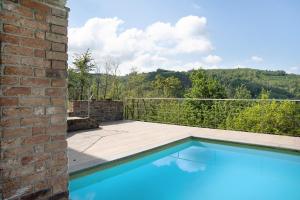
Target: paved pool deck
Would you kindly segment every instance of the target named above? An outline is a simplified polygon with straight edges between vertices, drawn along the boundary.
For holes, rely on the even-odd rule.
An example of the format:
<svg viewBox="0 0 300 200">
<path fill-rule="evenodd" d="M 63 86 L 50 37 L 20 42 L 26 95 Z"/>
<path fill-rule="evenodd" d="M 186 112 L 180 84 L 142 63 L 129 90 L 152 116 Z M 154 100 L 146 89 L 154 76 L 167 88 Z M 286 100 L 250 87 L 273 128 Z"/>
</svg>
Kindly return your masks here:
<svg viewBox="0 0 300 200">
<path fill-rule="evenodd" d="M 84 169 L 132 155 L 149 150 L 177 141 L 187 138 L 192 137 L 217 140 L 241 143 L 265 146 L 300 151 L 300 138 L 287 136 L 253 133 L 213 129 L 202 128 L 164 124 L 125 120 L 123 121 L 119 121 L 101 124 L 101 128 L 94 130 L 81 131 L 69 133 L 67 141 L 68 141 L 69 173 L 72 173 Z"/>
</svg>

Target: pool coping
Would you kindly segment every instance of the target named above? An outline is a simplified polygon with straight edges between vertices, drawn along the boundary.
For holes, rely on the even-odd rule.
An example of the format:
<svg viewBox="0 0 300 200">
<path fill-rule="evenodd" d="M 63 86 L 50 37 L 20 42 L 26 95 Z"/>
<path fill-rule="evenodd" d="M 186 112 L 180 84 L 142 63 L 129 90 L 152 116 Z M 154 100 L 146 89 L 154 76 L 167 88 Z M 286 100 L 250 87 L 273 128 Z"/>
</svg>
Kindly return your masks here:
<svg viewBox="0 0 300 200">
<path fill-rule="evenodd" d="M 111 154 L 107 157 L 105 152 L 96 152 L 96 159 L 69 166 L 69 172 L 70 176 L 80 172 L 107 165 L 110 166 L 114 163 L 118 163 L 122 160 L 130 159 L 135 157 L 140 154 L 144 154 L 152 151 L 156 149 L 160 149 L 172 144 L 177 143 L 183 140 L 197 139 L 214 141 L 215 142 L 223 142 L 229 144 L 240 144 L 245 146 L 264 147 L 269 149 L 293 152 L 300 152 L 300 138 L 296 137 L 280 135 L 276 135 L 226 130 L 204 128 L 184 126 L 146 122 L 125 120 L 120 122 L 104 124 L 103 125 L 101 130 L 97 130 L 95 134 L 100 134 L 100 132 L 106 131 L 117 130 L 123 132 L 123 137 L 119 138 L 118 136 L 111 139 L 108 139 L 112 136 L 108 136 L 106 142 L 110 143 L 111 142 L 122 141 L 122 139 L 129 137 L 135 140 L 130 143 L 132 149 L 125 146 L 130 144 L 128 143 L 123 144 L 122 148 L 117 153 Z M 153 139 L 151 143 L 141 141 L 146 138 L 147 139 Z M 106 160 L 99 160 L 98 157 L 106 156 Z M 111 145 L 117 143 L 113 143 L 105 146 L 109 149 Z M 103 143 L 99 143 L 98 148 L 105 144 Z M 70 149 L 74 147 L 71 142 Z M 97 147 L 93 151 L 97 150 Z"/>
<path fill-rule="evenodd" d="M 220 139 L 213 139 L 204 137 L 194 136 L 193 135 L 183 138 L 164 144 L 158 145 L 148 149 L 144 150 L 131 154 L 108 161 L 97 164 L 75 171 L 69 172 L 70 180 L 72 180 L 82 176 L 90 174 L 94 172 L 103 170 L 123 164 L 146 156 L 163 150 L 186 142 L 193 141 L 200 141 L 214 143 L 234 146 L 246 148 L 250 148 L 263 150 L 268 151 L 279 152 L 300 155 L 300 150 L 286 147 L 278 146 L 274 145 L 274 146 L 263 144 L 249 143 L 242 141 L 232 141 Z"/>
</svg>

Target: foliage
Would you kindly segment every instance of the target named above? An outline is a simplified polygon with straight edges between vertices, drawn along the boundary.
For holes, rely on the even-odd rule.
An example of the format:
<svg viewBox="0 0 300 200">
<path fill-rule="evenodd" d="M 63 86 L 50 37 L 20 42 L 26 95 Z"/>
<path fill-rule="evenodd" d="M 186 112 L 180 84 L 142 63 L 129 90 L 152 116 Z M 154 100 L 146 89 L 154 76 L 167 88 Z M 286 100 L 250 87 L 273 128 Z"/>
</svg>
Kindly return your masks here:
<svg viewBox="0 0 300 200">
<path fill-rule="evenodd" d="M 237 99 L 251 99 L 252 97 L 250 92 L 245 85 L 243 85 L 239 86 L 237 89 L 236 87 L 234 98 Z"/>
<path fill-rule="evenodd" d="M 220 84 L 217 80 L 207 76 L 203 70 L 196 70 L 198 71 L 193 71 L 190 76 L 190 78 L 192 82 L 192 86 L 186 95 L 186 97 L 193 98 L 212 98 L 219 99 L 224 98 L 226 97 L 225 90 Z"/>
<path fill-rule="evenodd" d="M 139 73 L 134 67 L 128 75 L 122 76 L 119 75 L 119 63 L 117 59 L 110 57 L 104 58 L 103 62 L 99 64 L 95 64 L 89 50 L 84 53 L 76 57 L 73 64 L 75 68 L 69 68 L 68 73 L 69 78 L 68 85 L 68 93 L 70 99 L 87 99 L 89 96 L 88 91 L 91 91 L 95 99 L 117 99 L 153 97 L 164 97 L 172 99 L 129 99 L 125 101 L 126 109 L 126 115 L 128 119 L 132 119 L 177 124 L 203 127 L 238 130 L 279 134 L 290 134 L 300 136 L 300 105 L 290 101 L 269 101 L 270 98 L 300 98 L 300 91 L 299 87 L 300 81 L 299 75 L 287 74 L 282 71 L 265 71 L 250 69 L 238 69 L 194 70 L 187 72 L 177 72 L 159 69 L 155 72 L 143 73 Z M 231 98 L 240 99 L 233 101 L 225 98 Z M 181 98 L 186 97 L 188 98 L 179 100 L 173 98 Z M 245 99 L 255 99 L 250 101 Z"/>
<path fill-rule="evenodd" d="M 95 65 L 92 58 L 91 54 L 88 49 L 86 52 L 80 55 L 76 56 L 73 63 L 76 69 L 68 71 L 72 73 L 73 77 L 70 78 L 74 79 L 78 79 L 79 92 L 80 100 L 83 100 L 84 98 L 84 91 L 90 84 L 90 76 L 89 72 L 93 70 Z"/>
<path fill-rule="evenodd" d="M 251 132 L 257 132 L 270 133 L 283 134 L 283 133 L 287 134 L 300 135 L 300 116 L 297 112 L 296 104 L 292 102 L 278 102 L 272 101 L 274 102 L 267 102 L 255 104 L 255 105 L 245 109 L 236 116 L 232 118 L 227 118 L 226 125 L 227 129 L 248 131 Z"/>
<path fill-rule="evenodd" d="M 178 97 L 180 93 L 181 89 L 181 81 L 177 78 L 173 76 L 172 76 L 165 78 L 159 75 L 157 75 L 152 83 L 153 86 L 156 91 L 157 96 L 166 97 Z"/>
</svg>

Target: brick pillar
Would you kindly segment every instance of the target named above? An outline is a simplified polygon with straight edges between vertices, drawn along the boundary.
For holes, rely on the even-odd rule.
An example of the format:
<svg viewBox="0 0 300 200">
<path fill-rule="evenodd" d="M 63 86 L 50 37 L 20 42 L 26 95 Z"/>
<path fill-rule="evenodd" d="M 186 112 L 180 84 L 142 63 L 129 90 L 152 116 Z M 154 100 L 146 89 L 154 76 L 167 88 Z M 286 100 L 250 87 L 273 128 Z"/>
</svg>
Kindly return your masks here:
<svg viewBox="0 0 300 200">
<path fill-rule="evenodd" d="M 67 150 L 66 133 L 66 97 L 67 39 L 67 24 L 68 10 L 65 6 L 65 0 L 43 0 L 39 1 L 29 0 L 0 0 L 1 18 L 0 26 L 1 36 L 0 102 L 0 128 L 0 154 L 0 199 L 68 199 L 68 191 Z"/>
</svg>

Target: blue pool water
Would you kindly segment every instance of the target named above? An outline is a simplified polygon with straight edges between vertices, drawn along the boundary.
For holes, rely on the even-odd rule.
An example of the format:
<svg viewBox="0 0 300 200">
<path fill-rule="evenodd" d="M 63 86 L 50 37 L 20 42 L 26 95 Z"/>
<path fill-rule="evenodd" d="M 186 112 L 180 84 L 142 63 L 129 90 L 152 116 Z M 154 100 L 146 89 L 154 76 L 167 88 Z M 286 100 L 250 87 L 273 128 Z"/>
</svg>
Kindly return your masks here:
<svg viewBox="0 0 300 200">
<path fill-rule="evenodd" d="M 276 151 L 269 151 L 238 146 L 233 146 L 208 142 L 190 141 L 130 162 L 125 163 L 121 165 L 72 179 L 69 186 L 70 192 L 70 196 L 72 200 L 117 200 L 300 200 L 300 155 L 296 154 L 292 154 Z"/>
</svg>

